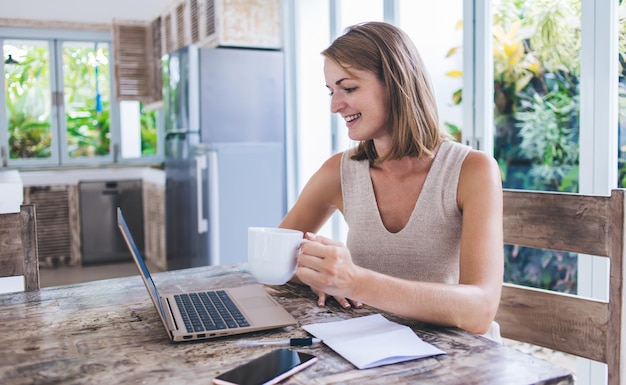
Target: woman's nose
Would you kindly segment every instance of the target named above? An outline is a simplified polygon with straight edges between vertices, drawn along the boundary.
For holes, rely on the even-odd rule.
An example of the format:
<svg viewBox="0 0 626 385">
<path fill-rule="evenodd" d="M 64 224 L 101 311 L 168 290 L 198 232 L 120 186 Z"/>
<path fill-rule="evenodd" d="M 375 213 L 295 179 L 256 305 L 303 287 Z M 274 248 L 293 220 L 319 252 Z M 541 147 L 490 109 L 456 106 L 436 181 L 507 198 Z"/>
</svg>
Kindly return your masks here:
<svg viewBox="0 0 626 385">
<path fill-rule="evenodd" d="M 343 107 L 344 109 L 345 104 L 344 100 L 337 94 L 333 94 L 331 98 L 331 103 L 330 105 L 331 109 L 331 113 L 338 113 Z"/>
</svg>

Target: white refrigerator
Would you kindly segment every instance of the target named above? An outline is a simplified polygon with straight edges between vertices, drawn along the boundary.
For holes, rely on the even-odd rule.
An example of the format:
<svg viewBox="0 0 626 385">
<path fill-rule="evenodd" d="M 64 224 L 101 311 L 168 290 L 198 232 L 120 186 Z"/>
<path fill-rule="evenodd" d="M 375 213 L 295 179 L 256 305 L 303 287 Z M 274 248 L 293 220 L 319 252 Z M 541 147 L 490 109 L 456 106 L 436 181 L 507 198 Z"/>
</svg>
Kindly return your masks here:
<svg viewBox="0 0 626 385">
<path fill-rule="evenodd" d="M 284 84 L 283 55 L 281 51 L 232 48 L 198 48 L 191 45 L 164 57 L 164 104 L 166 196 L 167 269 L 172 269 L 242 262 L 246 260 L 247 230 L 248 226 L 277 226 L 286 212 Z"/>
</svg>

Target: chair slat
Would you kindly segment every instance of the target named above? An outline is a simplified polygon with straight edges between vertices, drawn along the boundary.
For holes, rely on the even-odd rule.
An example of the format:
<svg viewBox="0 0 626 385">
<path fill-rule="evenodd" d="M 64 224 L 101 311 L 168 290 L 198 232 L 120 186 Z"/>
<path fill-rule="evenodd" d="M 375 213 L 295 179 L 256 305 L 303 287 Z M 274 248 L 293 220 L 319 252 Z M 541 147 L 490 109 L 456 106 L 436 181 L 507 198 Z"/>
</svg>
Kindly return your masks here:
<svg viewBox="0 0 626 385">
<path fill-rule="evenodd" d="M 20 276 L 24 276 L 26 292 L 40 289 L 37 237 L 36 214 L 34 205 L 21 205 L 20 213 L 12 213 L 0 214 L 0 277 Z"/>
<path fill-rule="evenodd" d="M 23 256 L 20 228 L 21 230 L 20 213 L 9 213 L 7 214 L 0 214 L 0 276 L 14 276 L 23 275 Z"/>
<path fill-rule="evenodd" d="M 607 196 L 512 190 L 504 189 L 504 244 L 572 252 L 609 259 L 609 298 L 608 302 L 555 292 L 508 284 L 504 284 L 496 321 L 500 324 L 503 337 L 533 344 L 606 363 L 608 367 L 610 385 L 620 384 L 622 379 L 626 379 L 624 372 L 624 331 L 626 324 L 623 314 L 624 303 L 623 290 L 624 283 L 625 203 L 625 189 L 615 189 Z"/>
<path fill-rule="evenodd" d="M 505 243 L 531 247 L 566 251 L 590 254 L 600 256 L 608 256 L 609 223 L 610 198 L 598 199 L 594 196 L 584 196 L 573 194 L 562 194 L 542 192 L 519 192 L 505 191 L 504 196 L 504 235 Z"/>
<path fill-rule="evenodd" d="M 524 287 L 508 284 L 504 284 L 500 306 L 501 312 L 498 320 L 504 337 L 541 346 L 601 362 L 606 362 L 606 355 L 605 348 L 609 318 L 608 304 L 604 302 Z"/>
</svg>

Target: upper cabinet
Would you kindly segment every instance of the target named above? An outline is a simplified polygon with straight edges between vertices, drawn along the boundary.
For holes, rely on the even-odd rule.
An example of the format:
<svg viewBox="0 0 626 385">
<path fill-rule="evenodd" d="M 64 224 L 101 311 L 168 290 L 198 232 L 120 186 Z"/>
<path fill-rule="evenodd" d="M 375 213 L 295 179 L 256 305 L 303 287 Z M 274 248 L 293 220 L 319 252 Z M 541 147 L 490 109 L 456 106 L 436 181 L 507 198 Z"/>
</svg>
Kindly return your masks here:
<svg viewBox="0 0 626 385">
<path fill-rule="evenodd" d="M 158 17 L 151 21 L 131 21 L 115 19 L 113 23 L 113 37 L 116 96 L 117 101 L 132 100 L 153 103 L 162 100 L 161 91 L 162 87 L 161 60 L 162 56 L 188 45 L 196 45 L 202 47 L 214 47 L 219 46 L 270 49 L 282 49 L 282 40 L 281 5 L 279 0 L 176 0 L 169 4 Z"/>
<path fill-rule="evenodd" d="M 169 5 L 159 17 L 162 53 L 166 54 L 187 45 L 192 44 L 205 47 L 226 46 L 271 49 L 278 49 L 282 48 L 281 13 L 280 0 L 179 0 Z"/>
</svg>

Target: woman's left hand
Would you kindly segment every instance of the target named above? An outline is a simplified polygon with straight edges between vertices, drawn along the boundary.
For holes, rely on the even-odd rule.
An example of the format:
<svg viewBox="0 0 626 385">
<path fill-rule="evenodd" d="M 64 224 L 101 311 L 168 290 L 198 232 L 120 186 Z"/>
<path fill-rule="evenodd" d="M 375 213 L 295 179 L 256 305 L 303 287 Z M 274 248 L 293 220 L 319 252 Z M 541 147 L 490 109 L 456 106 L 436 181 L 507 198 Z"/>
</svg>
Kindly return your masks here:
<svg viewBox="0 0 626 385">
<path fill-rule="evenodd" d="M 344 308 L 354 307 L 359 308 L 364 307 L 360 301 L 348 300 L 356 282 L 355 278 L 359 268 L 353 264 L 349 250 L 340 242 L 310 233 L 306 233 L 305 238 L 310 241 L 303 243 L 298 260 L 297 278 L 311 287 L 318 296 L 318 306 L 325 306 L 327 296 L 333 296 L 338 303 Z"/>
</svg>

